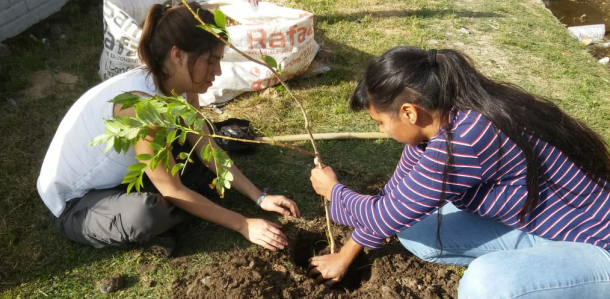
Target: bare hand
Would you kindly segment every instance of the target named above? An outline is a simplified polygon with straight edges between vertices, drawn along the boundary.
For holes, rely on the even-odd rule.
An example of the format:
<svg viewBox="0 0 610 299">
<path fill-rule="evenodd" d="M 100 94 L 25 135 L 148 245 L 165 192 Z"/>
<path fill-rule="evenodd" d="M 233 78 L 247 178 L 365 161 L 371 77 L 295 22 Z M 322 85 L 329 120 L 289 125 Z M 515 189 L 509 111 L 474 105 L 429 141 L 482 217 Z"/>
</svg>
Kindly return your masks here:
<svg viewBox="0 0 610 299">
<path fill-rule="evenodd" d="M 339 182 L 334 171 L 331 167 L 319 164 L 316 158 L 314 161 L 317 167 L 311 170 L 311 175 L 310 179 L 313 187 L 316 192 L 320 195 L 326 197 L 329 201 L 331 198 L 331 193 L 333 186 Z"/>
<path fill-rule="evenodd" d="M 287 238 L 280 230 L 281 226 L 263 219 L 256 219 L 248 218 L 246 220 L 246 224 L 239 232 L 249 241 L 270 250 L 282 249 L 288 245 Z"/>
<path fill-rule="evenodd" d="M 289 199 L 284 196 L 278 195 L 266 195 L 262 202 L 260 206 L 263 210 L 267 211 L 271 211 L 279 213 L 283 215 L 291 215 L 295 217 L 300 218 L 301 217 L 300 212 L 297 206 L 293 201 Z"/>
<path fill-rule="evenodd" d="M 344 276 L 351 262 L 339 253 L 326 255 L 317 256 L 310 259 L 309 272 L 309 276 L 316 277 L 316 283 L 323 284 L 328 287 L 329 287 L 340 281 Z"/>
</svg>

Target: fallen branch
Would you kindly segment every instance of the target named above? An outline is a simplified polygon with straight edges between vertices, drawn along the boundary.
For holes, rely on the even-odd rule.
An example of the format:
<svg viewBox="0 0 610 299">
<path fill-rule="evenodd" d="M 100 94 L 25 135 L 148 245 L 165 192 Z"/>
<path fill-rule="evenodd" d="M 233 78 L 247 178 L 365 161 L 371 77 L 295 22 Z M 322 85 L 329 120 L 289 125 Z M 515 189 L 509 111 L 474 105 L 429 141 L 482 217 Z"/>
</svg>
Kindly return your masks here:
<svg viewBox="0 0 610 299">
<path fill-rule="evenodd" d="M 385 139 L 389 137 L 385 133 L 373 132 L 339 132 L 337 133 L 317 133 L 313 134 L 314 140 L 331 140 L 354 139 Z M 256 137 L 255 140 L 270 142 L 273 141 L 302 141 L 309 140 L 310 135 L 306 134 L 297 134 L 295 135 L 288 135 L 268 137 Z"/>
</svg>

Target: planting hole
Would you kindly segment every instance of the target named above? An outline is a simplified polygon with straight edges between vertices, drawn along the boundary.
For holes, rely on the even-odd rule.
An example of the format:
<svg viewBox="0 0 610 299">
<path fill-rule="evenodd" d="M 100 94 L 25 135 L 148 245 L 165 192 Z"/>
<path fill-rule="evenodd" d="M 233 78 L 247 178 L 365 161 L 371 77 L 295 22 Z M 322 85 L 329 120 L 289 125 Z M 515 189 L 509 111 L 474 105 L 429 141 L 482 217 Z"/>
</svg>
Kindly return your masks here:
<svg viewBox="0 0 610 299">
<path fill-rule="evenodd" d="M 295 265 L 307 271 L 309 264 L 309 259 L 315 256 L 329 254 L 330 250 L 325 233 L 316 233 L 305 231 L 301 231 L 293 248 L 291 256 Z M 334 285 L 333 288 L 340 289 L 346 289 L 351 292 L 359 288 L 362 284 L 370 279 L 372 265 L 362 251 L 352 263 L 342 281 Z"/>
</svg>

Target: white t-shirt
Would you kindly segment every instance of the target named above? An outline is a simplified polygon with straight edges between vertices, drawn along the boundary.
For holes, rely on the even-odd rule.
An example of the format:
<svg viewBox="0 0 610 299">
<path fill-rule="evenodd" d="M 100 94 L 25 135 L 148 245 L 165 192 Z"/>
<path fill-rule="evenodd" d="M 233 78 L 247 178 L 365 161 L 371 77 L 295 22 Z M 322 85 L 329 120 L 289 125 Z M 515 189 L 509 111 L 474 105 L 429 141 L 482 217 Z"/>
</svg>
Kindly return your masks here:
<svg viewBox="0 0 610 299">
<path fill-rule="evenodd" d="M 151 95 L 158 93 L 151 76 L 147 76 L 148 70 L 138 68 L 106 80 L 88 91 L 77 100 L 67 113 L 61 122 L 46 154 L 37 183 L 38 192 L 46 205 L 55 216 L 59 217 L 65 208 L 67 200 L 83 196 L 88 190 L 109 188 L 119 185 L 127 171 L 128 166 L 137 162 L 133 148 L 126 153 L 119 154 L 113 149 L 103 154 L 106 144 L 95 146 L 89 146 L 89 142 L 97 136 L 105 132 L 104 119 L 112 119 L 114 104 L 108 101 L 121 93 L 138 91 Z"/>
</svg>

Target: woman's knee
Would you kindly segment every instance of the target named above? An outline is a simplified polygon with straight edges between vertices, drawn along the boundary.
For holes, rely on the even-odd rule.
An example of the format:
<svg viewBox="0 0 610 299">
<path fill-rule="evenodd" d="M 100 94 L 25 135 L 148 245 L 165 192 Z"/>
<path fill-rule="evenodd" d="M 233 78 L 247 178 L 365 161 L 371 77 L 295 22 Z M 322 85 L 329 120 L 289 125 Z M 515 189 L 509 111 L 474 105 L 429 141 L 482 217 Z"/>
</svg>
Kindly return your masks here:
<svg viewBox="0 0 610 299">
<path fill-rule="evenodd" d="M 458 294 L 458 298 L 475 299 L 510 298 L 512 291 L 516 286 L 515 276 L 519 273 L 514 273 L 505 259 L 501 254 L 489 253 L 473 260 L 468 267 L 459 283 Z"/>
<path fill-rule="evenodd" d="M 144 242 L 149 240 L 155 236 L 171 228 L 174 224 L 171 220 L 172 209 L 177 209 L 166 200 L 161 194 L 155 193 L 141 193 L 139 198 L 131 203 L 130 208 L 122 213 L 123 224 L 131 240 L 137 242 Z"/>
<path fill-rule="evenodd" d="M 402 245 L 410 252 L 421 259 L 430 262 L 437 262 L 438 259 L 441 252 L 439 243 L 436 237 L 436 233 L 435 229 L 430 228 L 425 225 L 418 226 L 422 223 L 418 223 L 417 225 L 402 231 L 397 234 L 397 236 Z"/>
</svg>

